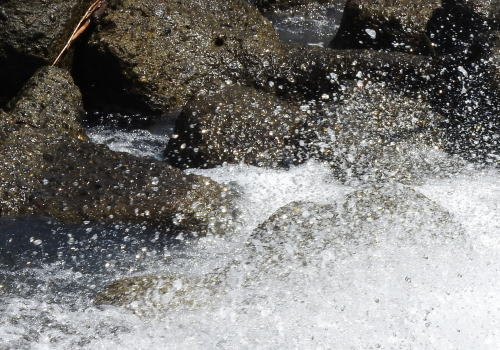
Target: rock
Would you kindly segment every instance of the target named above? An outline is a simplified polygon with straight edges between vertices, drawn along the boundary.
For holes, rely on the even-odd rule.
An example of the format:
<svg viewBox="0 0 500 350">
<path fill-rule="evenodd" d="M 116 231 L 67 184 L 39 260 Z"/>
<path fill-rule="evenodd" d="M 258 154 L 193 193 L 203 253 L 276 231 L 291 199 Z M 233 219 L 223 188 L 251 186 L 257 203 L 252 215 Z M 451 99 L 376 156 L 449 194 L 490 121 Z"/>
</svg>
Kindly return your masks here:
<svg viewBox="0 0 500 350">
<path fill-rule="evenodd" d="M 274 47 L 278 42 L 276 34 L 271 24 L 254 7 L 239 0 L 198 0 L 194 1 L 154 0 L 125 0 L 112 6 L 101 29 L 94 34 L 88 44 L 88 51 L 81 53 L 77 74 L 84 92 L 91 95 L 88 100 L 104 100 L 119 101 L 135 100 L 136 105 L 160 114 L 179 111 L 197 93 L 210 87 L 213 81 L 224 81 L 228 79 L 261 81 L 272 65 L 272 52 L 280 49 Z M 114 96 L 109 86 L 116 87 Z M 123 97 L 124 88 L 128 95 Z"/>
<path fill-rule="evenodd" d="M 198 94 L 230 81 L 242 85 L 257 87 L 279 95 L 294 98 L 298 95 L 315 95 L 338 88 L 331 78 L 331 74 L 354 78 L 360 71 L 375 80 L 384 80 L 399 86 L 409 87 L 424 83 L 432 65 L 429 59 L 401 54 L 397 55 L 368 51 L 330 50 L 289 45 L 280 42 L 276 33 L 270 22 L 262 16 L 256 8 L 238 0 L 216 0 L 188 2 L 143 0 L 139 1 L 125 0 L 120 3 L 110 7 L 109 13 L 98 31 L 93 34 L 87 46 L 77 53 L 74 74 L 83 92 L 86 105 L 91 109 L 118 108 L 122 112 L 141 112 L 155 116 L 161 115 L 171 118 L 171 113 L 181 111 L 188 101 Z"/>
<path fill-rule="evenodd" d="M 162 276 L 142 276 L 126 278 L 118 280 L 104 288 L 104 290 L 97 294 L 94 300 L 97 305 L 104 305 L 125 306 L 131 308 L 136 312 L 141 314 L 146 313 L 150 309 L 156 310 L 161 309 L 188 308 L 186 309 L 198 308 L 208 304 L 213 301 L 215 296 L 220 292 L 219 287 L 222 282 L 221 278 L 217 274 L 213 274 L 204 276 L 182 276 L 173 274 Z"/>
<path fill-rule="evenodd" d="M 202 235 L 211 232 L 216 233 L 229 203 L 226 189 L 205 177 L 186 174 L 161 162 L 136 158 L 127 154 L 113 152 L 103 146 L 90 143 L 78 135 L 79 128 L 76 120 L 81 104 L 77 90 L 64 72 L 56 68 L 43 70 L 31 80 L 26 90 L 22 92 L 16 107 L 0 120 L 0 216 L 44 215 L 66 222 L 98 221 L 103 222 L 128 222 L 161 225 L 172 234 Z"/>
<path fill-rule="evenodd" d="M 331 43 L 331 47 L 339 49 L 366 48 L 380 49 L 425 54 L 441 54 L 460 53 L 470 47 L 478 34 L 488 29 L 487 20 L 491 10 L 487 3 L 494 1 L 466 0 L 428 0 L 408 2 L 399 2 L 395 5 L 393 1 L 347 0 L 343 19 L 337 35 Z"/>
<path fill-rule="evenodd" d="M 306 159 L 313 158 L 329 162 L 332 166 L 337 177 L 345 181 L 360 181 L 364 182 L 396 180 L 411 183 L 421 178 L 423 174 L 428 175 L 446 174 L 462 164 L 459 160 L 450 158 L 439 152 L 444 132 L 445 118 L 432 110 L 431 106 L 420 98 L 413 99 L 402 95 L 387 88 L 380 84 L 365 84 L 359 81 L 359 85 L 347 84 L 337 103 L 325 102 L 318 108 L 320 112 L 312 113 L 303 131 L 301 144 L 302 152 L 299 158 Z"/>
<path fill-rule="evenodd" d="M 26 84 L 22 92 L 17 98 L 10 102 L 15 111 L 10 114 L 9 120 L 16 124 L 24 124 L 37 129 L 48 129 L 52 131 L 58 131 L 72 134 L 83 138 L 85 133 L 80 123 L 81 117 L 83 113 L 83 108 L 81 100 L 81 94 L 67 71 L 56 67 L 44 67 L 37 72 Z"/>
<path fill-rule="evenodd" d="M 443 242 L 448 240 L 463 239 L 464 229 L 453 217 L 448 211 L 422 194 L 409 187 L 398 184 L 387 184 L 385 185 L 372 185 L 353 192 L 347 195 L 342 206 L 341 223 L 346 230 L 353 233 L 354 239 L 360 242 L 373 244 L 384 240 L 388 240 L 405 244 L 429 244 L 436 240 Z"/>
<path fill-rule="evenodd" d="M 273 95 L 247 87 L 232 85 L 223 87 L 220 91 L 201 94 L 188 104 L 181 114 L 176 123 L 175 134 L 170 140 L 166 151 L 166 156 L 170 163 L 182 167 L 212 167 L 226 163 L 243 163 L 253 165 L 272 167 L 283 166 L 288 160 L 293 151 L 293 145 L 296 132 L 302 125 L 305 119 L 304 113 L 300 111 L 298 107 L 279 99 Z"/>
<path fill-rule="evenodd" d="M 374 185 L 355 190 L 339 201 L 339 205 L 307 202 L 293 202 L 281 208 L 256 228 L 247 242 L 248 254 L 241 259 L 247 283 L 253 283 L 270 274 L 275 278 L 285 278 L 300 271 L 303 267 L 312 265 L 322 269 L 334 256 L 337 263 L 345 256 L 358 253 L 362 249 L 375 249 L 380 245 L 394 245 L 398 247 L 433 246 L 463 239 L 464 229 L 444 208 L 411 188 L 400 184 L 388 184 L 384 185 Z"/>
<path fill-rule="evenodd" d="M 271 267 L 276 264 L 285 264 L 291 266 L 295 264 L 304 265 L 308 263 L 315 252 L 321 252 L 338 237 L 335 229 L 338 223 L 338 216 L 336 207 L 331 204 L 319 204 L 311 202 L 293 202 L 279 209 L 255 229 L 247 243 L 249 250 L 249 260 L 257 263 L 258 269 L 265 267 Z"/>
<path fill-rule="evenodd" d="M 41 66 L 51 63 L 65 44 L 78 20 L 90 3 L 90 0 L 55 0 L 51 1 L 43 0 L 24 1 L 10 0 L 5 0 L 0 3 L 0 82 L 0 107 L 16 94 L 30 76 Z"/>
<path fill-rule="evenodd" d="M 162 226 L 172 234 L 201 235 L 219 230 L 218 221 L 228 208 L 227 193 L 225 188 L 202 176 L 187 175 L 161 162 L 136 158 L 127 154 L 113 152 L 103 146 L 31 129 L 22 129 L 11 133 L 9 138 L 1 145 L 0 152 L 2 195 L 0 202 L 1 215 L 15 216 L 26 215 L 45 215 L 66 222 L 80 222 L 84 221 L 146 223 Z"/>
</svg>

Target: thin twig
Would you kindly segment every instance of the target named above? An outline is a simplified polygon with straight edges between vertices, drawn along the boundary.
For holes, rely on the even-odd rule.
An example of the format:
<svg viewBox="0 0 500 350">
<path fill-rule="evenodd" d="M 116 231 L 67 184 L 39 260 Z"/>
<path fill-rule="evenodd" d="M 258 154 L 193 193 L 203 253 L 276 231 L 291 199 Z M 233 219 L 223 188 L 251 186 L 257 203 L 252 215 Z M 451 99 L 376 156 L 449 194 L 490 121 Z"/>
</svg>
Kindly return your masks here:
<svg viewBox="0 0 500 350">
<path fill-rule="evenodd" d="M 97 0 L 92 3 L 88 9 L 79 21 L 67 42 L 57 57 L 54 61 L 52 65 L 56 65 L 63 55 L 68 49 L 75 40 L 87 29 L 90 24 L 90 18 L 94 12 L 100 8 L 102 4 L 103 0 Z"/>
</svg>

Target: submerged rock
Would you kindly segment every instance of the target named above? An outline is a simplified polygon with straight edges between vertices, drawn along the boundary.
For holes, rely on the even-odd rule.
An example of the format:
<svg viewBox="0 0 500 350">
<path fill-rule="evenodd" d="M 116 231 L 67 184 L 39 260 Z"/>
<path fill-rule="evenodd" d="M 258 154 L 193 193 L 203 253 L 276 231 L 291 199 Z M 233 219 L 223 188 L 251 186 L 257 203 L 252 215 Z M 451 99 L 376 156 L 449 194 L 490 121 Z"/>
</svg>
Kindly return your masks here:
<svg viewBox="0 0 500 350">
<path fill-rule="evenodd" d="M 166 156 L 170 163 L 182 167 L 212 167 L 226 163 L 241 163 L 260 166 L 275 167 L 285 165 L 293 153 L 293 145 L 296 132 L 304 123 L 305 115 L 298 107 L 275 97 L 274 95 L 243 86 L 229 85 L 218 91 L 201 94 L 188 104 L 179 117 L 176 123 L 175 134 L 170 140 L 166 152 Z"/>
<path fill-rule="evenodd" d="M 386 185 L 372 185 L 353 192 L 346 196 L 342 205 L 342 225 L 362 241 L 375 242 L 383 240 L 395 241 L 404 244 L 408 243 L 415 244 L 430 244 L 434 240 L 444 242 L 451 239 L 463 239 L 464 229 L 446 209 L 410 187 L 397 184 L 390 184 Z"/>
<path fill-rule="evenodd" d="M 42 0 L 25 1 L 5 0 L 0 3 L 0 82 L 0 106 L 7 102 L 22 86 L 29 77 L 41 66 L 51 63 L 65 44 L 79 19 L 91 2 L 90 0 L 54 0 L 50 1 Z"/>
<path fill-rule="evenodd" d="M 314 254 L 323 251 L 342 232 L 334 230 L 338 223 L 338 215 L 336 206 L 329 204 L 319 204 L 311 202 L 293 202 L 279 209 L 255 229 L 248 241 L 247 246 L 250 250 L 248 259 L 254 263 L 259 260 L 258 268 L 265 266 L 271 266 L 278 263 L 282 264 L 287 261 L 292 265 L 297 263 L 300 265 L 308 263 Z"/>
<path fill-rule="evenodd" d="M 217 233 L 225 219 L 220 220 L 228 209 L 227 189 L 203 176 L 188 175 L 161 162 L 136 158 L 127 154 L 112 152 L 104 146 L 92 144 L 79 135 L 78 118 L 81 103 L 78 98 L 78 90 L 66 73 L 56 68 L 44 69 L 33 78 L 22 93 L 16 107 L 0 122 L 0 216 L 44 215 L 66 222 L 98 221 L 107 222 L 131 222 L 161 225 L 173 234 L 183 233 L 193 235 L 200 235 L 209 232 Z"/>
<path fill-rule="evenodd" d="M 448 211 L 433 201 L 409 187 L 399 184 L 387 184 L 370 186 L 354 191 L 339 201 L 339 205 L 307 202 L 293 202 L 281 208 L 255 229 L 247 243 L 248 253 L 243 258 L 240 268 L 244 268 L 247 283 L 257 282 L 268 274 L 281 278 L 285 278 L 300 271 L 305 266 L 316 266 L 321 269 L 329 262 L 341 263 L 343 257 L 358 253 L 365 249 L 375 249 L 380 245 L 390 245 L 396 247 L 412 247 L 416 245 L 430 247 L 463 239 L 464 230 Z"/>
<path fill-rule="evenodd" d="M 97 294 L 94 300 L 97 305 L 103 305 L 126 306 L 141 314 L 147 313 L 151 309 L 156 310 L 163 309 L 186 308 L 198 308 L 213 302 L 214 296 L 220 293 L 221 278 L 217 274 L 202 276 L 185 276 L 172 274 L 163 276 L 142 276 L 126 278 L 118 280 L 104 288 L 104 290 Z"/>
</svg>

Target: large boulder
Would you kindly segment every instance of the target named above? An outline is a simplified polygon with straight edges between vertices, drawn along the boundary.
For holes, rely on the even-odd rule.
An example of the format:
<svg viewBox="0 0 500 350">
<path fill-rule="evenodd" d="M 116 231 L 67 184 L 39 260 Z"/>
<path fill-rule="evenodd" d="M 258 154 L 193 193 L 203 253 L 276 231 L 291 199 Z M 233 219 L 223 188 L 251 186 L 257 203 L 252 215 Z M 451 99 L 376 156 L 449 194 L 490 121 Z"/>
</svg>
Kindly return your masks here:
<svg viewBox="0 0 500 350">
<path fill-rule="evenodd" d="M 169 142 L 166 152 L 167 159 L 173 164 L 180 167 L 212 167 L 226 163 L 244 163 L 252 165 L 272 167 L 284 166 L 292 156 L 295 137 L 298 130 L 303 124 L 305 120 L 305 115 L 298 107 L 278 99 L 274 95 L 243 86 L 229 85 L 218 91 L 201 94 L 188 104 L 179 117 L 176 123 L 175 133 Z"/>
<path fill-rule="evenodd" d="M 422 76 L 429 76 L 430 60 L 410 55 L 396 55 L 367 51 L 330 50 L 289 45 L 280 42 L 272 24 L 253 6 L 238 0 L 217 0 L 181 2 L 172 0 L 153 1 L 149 0 L 133 1 L 125 0 L 110 7 L 109 13 L 98 30 L 91 37 L 87 45 L 77 53 L 74 74 L 83 92 L 87 107 L 102 110 L 107 108 L 145 113 L 152 115 L 165 115 L 182 110 L 186 103 L 197 94 L 229 81 L 245 85 L 254 86 L 282 95 L 310 95 L 332 90 L 338 85 L 331 79 L 331 74 L 354 78 L 360 71 L 373 79 L 384 80 L 400 86 L 420 85 L 423 81 Z"/>
<path fill-rule="evenodd" d="M 464 0 L 444 0 L 399 1 L 389 0 L 378 1 L 366 0 L 348 0 L 345 9 L 340 29 L 331 44 L 332 48 L 342 49 L 351 48 L 370 48 L 400 51 L 413 53 L 430 54 L 461 53 L 472 45 L 478 34 L 489 29 L 488 19 L 491 15 L 494 1 Z"/>
<path fill-rule="evenodd" d="M 91 2 L 90 0 L 55 0 L 51 1 L 43 0 L 24 1 L 10 0 L 5 0 L 0 3 L 0 82 L 0 106 L 4 104 L 19 91 L 27 79 L 41 66 L 52 63 L 68 39 L 74 27 Z"/>
<path fill-rule="evenodd" d="M 339 178 L 345 181 L 398 181 L 413 183 L 424 176 L 446 174 L 459 168 L 461 162 L 457 159 L 447 157 L 440 151 L 444 134 L 445 118 L 432 110 L 431 106 L 421 97 L 412 98 L 404 96 L 379 84 L 364 84 L 346 83 L 344 93 L 338 96 L 339 101 L 335 103 L 324 103 L 319 112 L 312 114 L 304 128 L 300 145 L 301 151 L 299 159 L 313 158 L 329 162 Z"/>
<path fill-rule="evenodd" d="M 279 209 L 255 229 L 247 242 L 248 253 L 241 259 L 247 281 L 251 284 L 270 273 L 277 278 L 285 278 L 299 270 L 304 266 L 323 266 L 328 259 L 334 256 L 338 262 L 343 256 L 359 253 L 359 249 L 376 249 L 377 246 L 386 245 L 397 247 L 432 246 L 463 239 L 464 230 L 461 226 L 447 210 L 410 187 L 399 184 L 388 184 L 384 185 L 371 185 L 351 192 L 337 203 L 322 204 L 307 202 L 293 202 Z"/>
<path fill-rule="evenodd" d="M 255 7 L 238 0 L 181 1 L 167 0 L 124 0 L 112 6 L 101 29 L 92 36 L 88 43 L 88 49 L 80 54 L 77 70 L 80 82 L 91 101 L 102 101 L 134 104 L 155 112 L 165 114 L 180 110 L 197 92 L 211 86 L 214 80 L 220 82 L 230 79 L 260 81 L 273 64 L 271 52 L 276 51 L 277 36 L 270 22 L 263 17 Z M 127 97 L 122 96 L 125 87 Z M 109 89 L 110 85 L 117 89 Z"/>
<path fill-rule="evenodd" d="M 96 221 L 103 222 L 133 222 L 160 225 L 173 234 L 185 233 L 195 235 L 216 232 L 228 205 L 227 189 L 202 176 L 188 175 L 159 161 L 144 160 L 125 154 L 112 152 L 104 146 L 92 144 L 79 135 L 76 118 L 80 111 L 81 102 L 77 102 L 78 91 L 66 73 L 53 67 L 36 75 L 22 94 L 17 108 L 2 117 L 0 136 L 0 216 L 44 215 L 66 222 Z M 63 100 L 69 96 L 65 109 L 60 109 Z M 58 124 L 57 115 L 62 119 Z M 25 101 L 28 97 L 34 100 Z"/>
</svg>

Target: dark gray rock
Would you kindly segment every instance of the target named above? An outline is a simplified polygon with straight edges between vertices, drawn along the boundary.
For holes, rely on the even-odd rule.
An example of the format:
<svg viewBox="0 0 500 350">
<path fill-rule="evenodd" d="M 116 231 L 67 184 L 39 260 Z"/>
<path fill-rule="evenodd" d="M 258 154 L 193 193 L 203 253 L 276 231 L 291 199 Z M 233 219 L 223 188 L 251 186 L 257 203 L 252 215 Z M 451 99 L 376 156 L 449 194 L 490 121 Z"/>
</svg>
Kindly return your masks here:
<svg viewBox="0 0 500 350">
<path fill-rule="evenodd" d="M 41 66 L 51 63 L 65 44 L 77 22 L 91 2 L 90 0 L 37 0 L 27 1 L 5 0 L 0 3 L 0 82 L 0 106 L 4 104 L 17 93 L 28 78 Z"/>
<path fill-rule="evenodd" d="M 253 165 L 271 167 L 284 166 L 294 152 L 294 141 L 297 131 L 303 124 L 305 120 L 305 115 L 298 107 L 278 99 L 274 95 L 243 86 L 229 85 L 218 91 L 201 94 L 188 104 L 179 117 L 176 123 L 175 132 L 167 147 L 166 155 L 171 164 L 181 167 L 212 167 L 226 163 L 243 163 Z"/>
<path fill-rule="evenodd" d="M 272 65 L 273 55 L 270 53 L 280 50 L 274 47 L 278 42 L 276 34 L 270 22 L 261 15 L 256 8 L 238 0 L 208 0 L 185 1 L 163 0 L 159 1 L 145 0 L 137 1 L 125 0 L 111 7 L 102 29 L 94 34 L 89 42 L 89 48 L 82 59 L 79 76 L 86 92 L 106 93 L 107 87 L 111 84 L 123 85 L 127 88 L 129 97 L 136 99 L 138 105 L 146 106 L 151 110 L 159 113 L 178 112 L 197 92 L 211 86 L 214 81 L 223 81 L 231 78 L 241 80 L 262 81 Z M 114 98 L 126 100 L 122 95 Z M 110 70 L 109 66 L 116 68 Z"/>
<path fill-rule="evenodd" d="M 289 45 L 280 42 L 272 24 L 262 16 L 256 8 L 242 1 L 232 0 L 219 0 L 180 2 L 171 0 L 153 1 L 149 0 L 133 1 L 126 0 L 111 7 L 101 27 L 91 38 L 86 49 L 78 52 L 75 73 L 89 107 L 102 109 L 111 104 L 126 111 L 135 110 L 146 110 L 150 113 L 167 115 L 181 110 L 189 100 L 202 91 L 209 90 L 229 80 L 244 85 L 255 86 L 283 96 L 311 95 L 334 89 L 338 86 L 329 78 L 331 73 L 354 78 L 360 70 L 373 79 L 381 79 L 406 87 L 424 83 L 421 77 L 428 74 L 431 67 L 429 60 L 402 54 L 396 55 L 366 51 L 338 51 Z"/>
<path fill-rule="evenodd" d="M 43 69 L 30 82 L 26 90 L 21 93 L 17 106 L 7 115 L 2 115 L 0 126 L 0 216 L 44 215 L 66 222 L 98 221 L 103 222 L 136 222 L 162 226 L 172 234 L 182 233 L 199 235 L 217 231 L 229 203 L 226 189 L 205 177 L 186 174 L 161 162 L 141 159 L 125 154 L 113 152 L 103 146 L 90 143 L 79 133 L 80 129 L 76 120 L 81 104 L 78 91 L 65 72 L 57 68 Z"/>
<path fill-rule="evenodd" d="M 331 44 L 332 48 L 342 49 L 351 48 L 372 48 L 426 54 L 438 54 L 459 53 L 471 47 L 479 33 L 489 30 L 488 19 L 491 15 L 492 9 L 491 1 L 467 0 L 430 0 L 407 2 L 401 2 L 396 5 L 391 1 L 349 0 L 346 5 L 341 26 L 337 35 Z"/>
<path fill-rule="evenodd" d="M 84 131 L 80 123 L 81 117 L 83 113 L 83 108 L 80 93 L 69 73 L 65 70 L 54 67 L 44 67 L 37 72 L 26 84 L 22 91 L 10 104 L 13 109 L 9 116 L 10 121 L 16 124 L 24 124 L 37 129 L 48 129 L 52 131 L 58 131 L 70 133 L 78 136 L 83 137 Z"/>
</svg>

